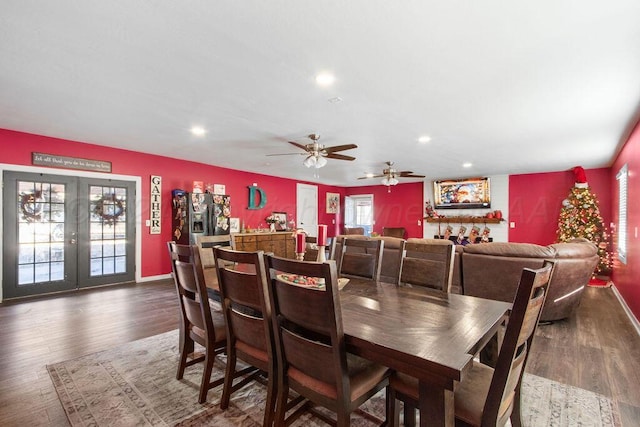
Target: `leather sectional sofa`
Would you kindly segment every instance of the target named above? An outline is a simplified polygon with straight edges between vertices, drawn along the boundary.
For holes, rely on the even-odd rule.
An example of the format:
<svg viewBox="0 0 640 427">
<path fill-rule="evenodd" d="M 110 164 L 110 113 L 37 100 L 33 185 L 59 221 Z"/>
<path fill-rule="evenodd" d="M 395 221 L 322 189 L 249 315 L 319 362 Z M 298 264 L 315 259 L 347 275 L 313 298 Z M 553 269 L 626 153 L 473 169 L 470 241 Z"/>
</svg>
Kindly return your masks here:
<svg viewBox="0 0 640 427">
<path fill-rule="evenodd" d="M 515 296 L 517 286 L 523 268 L 540 268 L 545 260 L 555 261 L 554 272 L 540 321 L 553 321 L 568 318 L 579 304 L 583 292 L 598 262 L 597 247 L 586 239 L 576 239 L 568 243 L 557 243 L 546 246 L 524 243 L 495 242 L 456 246 L 452 292 L 484 298 L 512 302 Z M 391 281 L 398 276 L 397 256 L 405 240 L 392 237 L 376 237 L 385 240 L 381 272 L 381 281 Z M 344 237 L 366 239 L 371 237 L 350 235 L 336 237 L 336 254 L 339 254 L 341 241 Z M 438 244 L 438 239 L 425 239 L 409 238 L 408 241 Z"/>
</svg>

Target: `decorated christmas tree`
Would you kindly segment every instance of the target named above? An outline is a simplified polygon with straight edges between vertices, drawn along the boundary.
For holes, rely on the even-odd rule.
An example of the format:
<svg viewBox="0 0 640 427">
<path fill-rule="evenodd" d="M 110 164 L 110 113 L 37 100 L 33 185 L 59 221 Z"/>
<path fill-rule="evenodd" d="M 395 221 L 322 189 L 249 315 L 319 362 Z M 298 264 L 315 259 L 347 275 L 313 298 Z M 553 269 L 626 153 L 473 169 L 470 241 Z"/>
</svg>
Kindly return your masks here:
<svg viewBox="0 0 640 427">
<path fill-rule="evenodd" d="M 557 236 L 557 242 L 567 242 L 575 238 L 584 238 L 596 244 L 600 260 L 593 275 L 605 275 L 611 272 L 612 260 L 609 248 L 609 236 L 600 213 L 596 195 L 592 193 L 587 182 L 585 172 L 582 167 L 575 167 L 573 170 L 576 182 L 569 195 L 563 202 L 559 217 Z"/>
</svg>

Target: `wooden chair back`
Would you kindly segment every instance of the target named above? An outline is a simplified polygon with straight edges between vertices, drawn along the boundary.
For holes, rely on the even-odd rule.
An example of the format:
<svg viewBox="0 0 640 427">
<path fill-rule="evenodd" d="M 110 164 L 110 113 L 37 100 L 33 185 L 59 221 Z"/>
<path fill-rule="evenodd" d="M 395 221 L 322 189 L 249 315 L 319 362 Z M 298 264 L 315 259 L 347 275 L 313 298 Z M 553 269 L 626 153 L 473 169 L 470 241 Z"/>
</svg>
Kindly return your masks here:
<svg viewBox="0 0 640 427">
<path fill-rule="evenodd" d="M 355 239 L 343 238 L 338 270 L 339 276 L 347 276 L 364 277 L 378 281 L 380 278 L 380 273 L 384 244 L 383 239 Z"/>
<path fill-rule="evenodd" d="M 350 227 L 345 227 L 344 230 L 344 234 L 347 235 L 364 235 L 365 233 L 365 229 L 362 227 L 354 227 L 348 228 Z"/>
<path fill-rule="evenodd" d="M 546 296 L 553 269 L 553 262 L 545 261 L 543 267 L 535 270 L 526 268 L 523 270 L 502 344 L 483 411 L 482 418 L 482 425 L 504 425 L 514 411 L 517 411 L 517 417 L 519 421 L 520 407 L 520 388 L 533 337 L 538 324 Z"/>
<path fill-rule="evenodd" d="M 238 358 L 254 367 L 267 373 L 268 379 L 266 404 L 264 418 L 264 425 L 271 425 L 275 400 L 275 355 L 273 351 L 273 332 L 271 320 L 271 308 L 267 288 L 268 284 L 263 251 L 251 252 L 234 251 L 229 248 L 217 247 L 214 252 L 223 312 L 227 328 L 227 362 L 221 408 L 226 409 L 229 404 L 231 394 L 238 388 L 246 384 L 241 382 L 238 387 L 233 387 L 233 379 L 240 373 L 236 371 L 236 362 Z"/>
<path fill-rule="evenodd" d="M 400 282 L 407 284 L 429 287 L 449 293 L 451 289 L 453 276 L 455 255 L 455 247 L 452 241 L 444 240 L 438 240 L 438 242 L 432 244 L 426 241 L 418 243 L 414 242 L 407 242 L 405 245 L 405 252 L 401 267 Z"/>
<path fill-rule="evenodd" d="M 224 320 L 221 314 L 216 316 L 212 313 L 205 283 L 202 264 L 197 246 L 181 245 L 171 241 L 167 243 L 170 256 L 174 280 L 178 296 L 181 317 L 180 326 L 180 359 L 177 378 L 182 379 L 186 367 L 201 361 L 205 361 L 205 368 L 200 389 L 199 402 L 204 404 L 208 390 L 222 383 L 222 381 L 209 383 L 215 355 L 225 349 L 226 341 L 226 334 L 224 328 Z M 204 357 L 198 358 L 188 361 L 188 355 L 193 353 L 194 341 L 206 348 Z"/>
<path fill-rule="evenodd" d="M 348 425 L 349 413 L 386 385 L 385 369 L 377 372 L 377 381 L 372 380 L 368 388 L 362 387 L 358 390 L 351 390 L 351 385 L 339 297 L 338 275 L 335 262 L 314 263 L 267 256 L 268 269 L 270 274 L 269 295 L 272 302 L 278 371 L 278 396 L 276 425 L 284 425 L 285 402 L 290 387 L 306 398 L 337 413 L 339 425 Z M 309 286 L 293 283 L 289 280 L 293 277 L 321 278 L 324 282 L 321 286 Z"/>
<path fill-rule="evenodd" d="M 313 236 L 305 236 L 305 244 L 306 242 L 305 248 L 304 261 L 316 261 L 318 256 L 317 237 Z"/>
<path fill-rule="evenodd" d="M 406 230 L 404 227 L 383 227 L 382 233 L 382 237 L 383 236 L 395 237 L 404 239 L 405 234 Z"/>
</svg>

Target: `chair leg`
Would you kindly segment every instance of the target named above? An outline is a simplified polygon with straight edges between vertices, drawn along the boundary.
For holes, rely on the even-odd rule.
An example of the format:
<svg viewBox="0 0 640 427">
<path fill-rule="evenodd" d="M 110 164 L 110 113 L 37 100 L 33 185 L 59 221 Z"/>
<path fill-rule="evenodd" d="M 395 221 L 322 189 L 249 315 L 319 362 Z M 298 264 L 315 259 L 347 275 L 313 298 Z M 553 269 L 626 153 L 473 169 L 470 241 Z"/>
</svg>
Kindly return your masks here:
<svg viewBox="0 0 640 427">
<path fill-rule="evenodd" d="M 404 404 L 404 412 L 403 410 L 404 418 L 404 425 L 408 427 L 415 427 L 416 423 L 415 424 L 416 418 L 416 407 L 409 403 L 405 401 Z"/>
<path fill-rule="evenodd" d="M 388 386 L 386 390 L 386 422 L 389 427 L 399 427 L 399 407 L 398 403 L 396 399 L 396 393 L 394 389 Z"/>
<path fill-rule="evenodd" d="M 185 369 L 187 365 L 187 359 L 189 352 L 189 341 L 191 341 L 191 347 L 193 347 L 193 342 L 188 336 L 184 337 L 184 336 L 180 338 L 180 356 L 178 370 L 176 375 L 176 379 L 181 380 L 183 377 Z"/>
<path fill-rule="evenodd" d="M 263 421 L 264 425 L 269 427 L 273 425 L 275 413 L 276 405 L 276 393 L 275 386 L 276 380 L 274 372 L 268 372 L 267 395 L 265 405 L 265 412 Z"/>
<path fill-rule="evenodd" d="M 233 380 L 235 376 L 236 364 L 237 359 L 235 350 L 233 345 L 227 347 L 227 362 L 224 381 L 223 391 L 220 403 L 220 408 L 224 410 L 228 408 L 230 399 L 233 389 Z"/>
<path fill-rule="evenodd" d="M 277 396 L 275 404 L 276 406 L 276 410 L 274 422 L 274 426 L 286 426 L 285 420 L 287 409 L 287 404 L 288 400 L 289 390 L 288 384 L 279 382 L 277 390 Z"/>
<path fill-rule="evenodd" d="M 350 412 L 348 411 L 344 408 L 338 408 L 337 412 L 336 413 L 337 417 L 337 421 L 336 426 L 339 427 L 346 427 L 350 426 Z"/>
<path fill-rule="evenodd" d="M 202 404 L 206 402 L 207 395 L 210 388 L 210 379 L 215 358 L 215 354 L 213 349 L 206 349 L 205 366 L 202 378 L 201 383 L 198 403 Z"/>
</svg>

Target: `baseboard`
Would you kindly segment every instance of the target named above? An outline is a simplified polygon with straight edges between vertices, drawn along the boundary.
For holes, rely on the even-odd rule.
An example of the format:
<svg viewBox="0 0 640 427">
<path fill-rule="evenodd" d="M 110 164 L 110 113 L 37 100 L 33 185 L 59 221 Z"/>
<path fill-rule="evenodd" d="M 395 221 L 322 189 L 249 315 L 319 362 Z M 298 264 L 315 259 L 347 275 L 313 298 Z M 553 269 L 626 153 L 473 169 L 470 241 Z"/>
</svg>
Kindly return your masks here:
<svg viewBox="0 0 640 427">
<path fill-rule="evenodd" d="M 171 279 L 172 277 L 171 273 L 168 273 L 168 274 L 152 276 L 141 277 L 138 281 L 138 283 L 142 283 L 147 282 L 160 280 Z"/>
<path fill-rule="evenodd" d="M 628 306 L 617 289 L 614 282 L 611 287 L 623 308 L 626 313 L 639 336 L 640 336 L 640 323 Z"/>
</svg>

